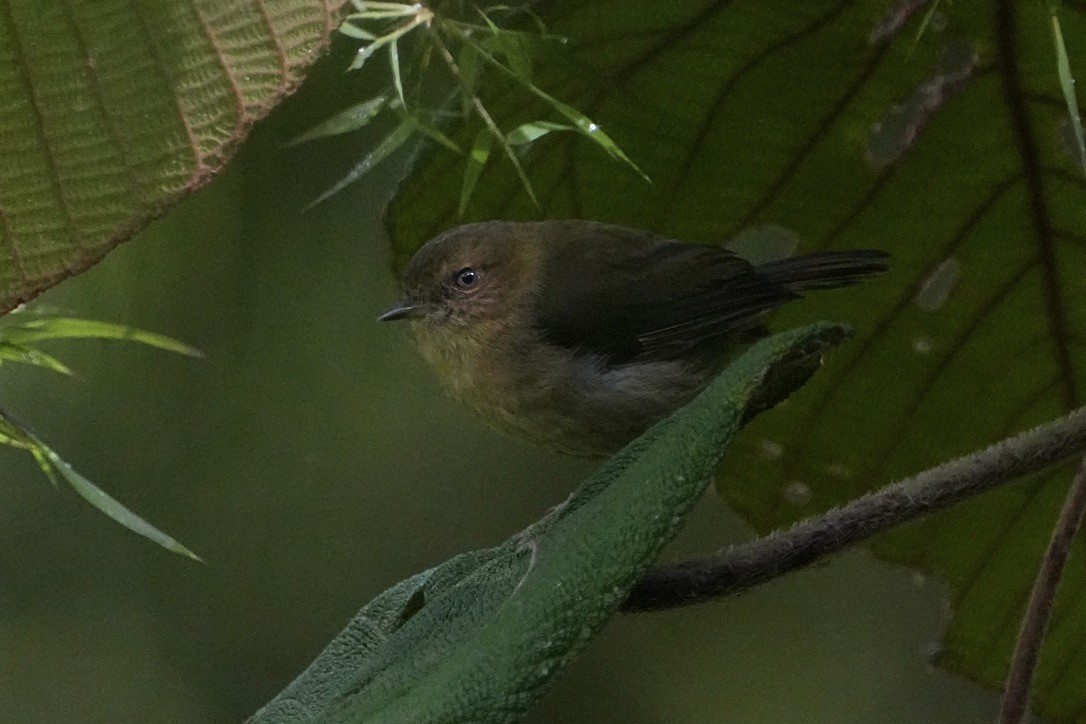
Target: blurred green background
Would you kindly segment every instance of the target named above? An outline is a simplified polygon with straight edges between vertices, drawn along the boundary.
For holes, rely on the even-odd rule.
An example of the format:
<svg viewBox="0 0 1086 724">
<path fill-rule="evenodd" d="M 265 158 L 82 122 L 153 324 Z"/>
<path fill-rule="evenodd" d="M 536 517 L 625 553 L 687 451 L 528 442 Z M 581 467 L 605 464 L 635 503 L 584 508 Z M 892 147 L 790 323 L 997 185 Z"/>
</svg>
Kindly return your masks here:
<svg viewBox="0 0 1086 724">
<path fill-rule="evenodd" d="M 589 469 L 588 465 L 502 439 L 442 395 L 400 327 L 374 321 L 396 295 L 380 213 L 399 176 L 391 165 L 309 212 L 301 211 L 385 130 L 285 151 L 284 142 L 366 92 L 341 72 L 349 47 L 322 61 L 302 91 L 258 126 L 220 178 L 90 271 L 43 296 L 39 303 L 71 314 L 125 323 L 174 336 L 206 351 L 202 362 L 121 343 L 71 342 L 49 348 L 80 372 L 77 380 L 6 366 L 0 379 L 0 400 L 82 472 L 207 560 L 204 566 L 167 553 L 114 524 L 67 489 L 51 490 L 27 454 L 0 449 L 0 652 L 0 722 L 233 722 L 245 718 L 293 678 L 366 600 L 389 585 L 460 551 L 495 544 L 557 503 Z M 984 722 L 995 716 L 996 695 L 928 666 L 948 611 L 939 584 L 854 552 L 733 599 L 682 611 L 618 618 L 561 681 L 533 718 L 538 722 Z M 710 494 L 668 556 L 693 555 L 748 536 L 746 528 Z"/>
</svg>

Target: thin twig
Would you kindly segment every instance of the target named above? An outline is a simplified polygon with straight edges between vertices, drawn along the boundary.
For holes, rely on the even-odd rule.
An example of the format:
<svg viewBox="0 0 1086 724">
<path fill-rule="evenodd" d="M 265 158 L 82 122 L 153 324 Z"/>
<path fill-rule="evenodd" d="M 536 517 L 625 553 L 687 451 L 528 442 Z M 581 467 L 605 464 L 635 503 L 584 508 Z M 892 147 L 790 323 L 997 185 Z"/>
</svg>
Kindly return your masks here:
<svg viewBox="0 0 1086 724">
<path fill-rule="evenodd" d="M 1066 417 L 1001 442 L 979 452 L 945 464 L 852 501 L 844 507 L 798 523 L 794 527 L 731 548 L 712 557 L 654 567 L 633 590 L 624 605 L 624 611 L 647 611 L 693 604 L 740 591 L 807 565 L 823 556 L 864 540 L 895 526 L 939 510 L 971 496 L 1045 467 L 1086 449 L 1086 408 L 1081 408 Z"/>
<path fill-rule="evenodd" d="M 1063 570 L 1070 552 L 1072 542 L 1086 512 L 1086 458 L 1084 458 L 1068 492 L 1032 590 L 1029 602 L 1023 618 L 1007 679 L 998 720 L 999 724 L 1017 724 L 1022 721 L 1027 709 L 1029 693 L 1038 658 Z"/>
</svg>

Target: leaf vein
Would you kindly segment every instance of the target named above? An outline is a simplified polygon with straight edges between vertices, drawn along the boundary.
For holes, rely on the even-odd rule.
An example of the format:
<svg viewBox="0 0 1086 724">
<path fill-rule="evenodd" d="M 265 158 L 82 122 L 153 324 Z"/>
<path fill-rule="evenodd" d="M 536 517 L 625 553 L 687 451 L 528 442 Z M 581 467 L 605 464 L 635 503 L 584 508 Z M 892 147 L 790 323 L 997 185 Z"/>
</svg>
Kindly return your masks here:
<svg viewBox="0 0 1086 724">
<path fill-rule="evenodd" d="M 706 111 L 705 117 L 691 140 L 688 152 L 679 165 L 675 182 L 666 198 L 661 201 L 657 218 L 658 225 L 670 213 L 694 163 L 698 157 L 713 127 L 713 121 L 735 88 L 742 80 L 775 54 L 799 43 L 814 34 L 841 14 L 846 8 L 852 4 L 852 0 L 845 0 L 839 2 L 828 11 L 792 33 L 768 45 L 741 65 L 720 87 Z"/>
<path fill-rule="evenodd" d="M 4 18 L 10 30 L 12 52 L 20 81 L 24 87 L 29 107 L 35 119 L 34 132 L 43 156 L 50 170 L 50 185 L 65 219 L 68 234 L 75 246 L 81 250 L 85 249 L 71 208 L 60 180 L 60 166 L 48 137 L 46 119 L 37 95 L 37 89 L 29 72 L 30 60 L 25 50 L 14 12 L 8 2 L 0 2 Z"/>
<path fill-rule="evenodd" d="M 1003 90 L 1010 114 L 1014 138 L 1026 184 L 1029 200 L 1029 209 L 1034 232 L 1039 248 L 1048 325 L 1062 382 L 1063 405 L 1069 410 L 1078 406 L 1080 398 L 1076 373 L 1065 340 L 1069 332 L 1060 284 L 1060 275 L 1055 254 L 1052 223 L 1045 195 L 1043 173 L 1038 149 L 1026 108 L 1026 101 L 1019 72 L 1012 0 L 996 0 L 996 43 L 998 50 L 998 65 L 1003 83 Z"/>
<path fill-rule="evenodd" d="M 776 198 L 786 185 L 797 173 L 818 143 L 845 111 L 850 103 L 860 92 L 885 58 L 889 46 L 885 44 L 877 47 L 859 75 L 847 89 L 813 131 L 803 142 L 775 180 L 763 194 L 739 220 L 727 236 L 731 236 L 757 219 Z"/>
<path fill-rule="evenodd" d="M 842 389 L 854 370 L 863 360 L 868 351 L 889 332 L 899 316 L 912 302 L 928 276 L 942 260 L 950 256 L 966 242 L 977 225 L 1002 198 L 1022 180 L 1022 175 L 1009 176 L 994 186 L 987 196 L 981 201 L 939 254 L 935 256 L 925 269 L 916 275 L 912 284 L 905 291 L 891 310 L 872 329 L 871 333 L 858 342 L 856 350 L 852 356 L 838 367 L 835 376 L 829 381 L 818 399 L 812 403 L 804 421 L 803 429 L 811 430 L 825 413 L 830 403 Z M 795 476 L 801 459 L 805 455 L 811 436 L 802 436 L 800 442 L 788 455 L 785 465 L 785 478 L 790 479 Z"/>
</svg>

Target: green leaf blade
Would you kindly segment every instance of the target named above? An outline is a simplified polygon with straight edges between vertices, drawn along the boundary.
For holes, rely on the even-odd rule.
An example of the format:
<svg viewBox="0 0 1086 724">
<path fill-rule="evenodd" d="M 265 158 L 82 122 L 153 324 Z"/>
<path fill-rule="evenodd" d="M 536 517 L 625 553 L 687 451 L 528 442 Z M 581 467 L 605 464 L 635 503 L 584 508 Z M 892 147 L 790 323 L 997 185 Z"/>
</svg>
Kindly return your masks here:
<svg viewBox="0 0 1086 724">
<path fill-rule="evenodd" d="M 575 126 L 561 124 L 545 121 L 533 121 L 519 126 L 506 134 L 506 140 L 512 146 L 517 146 L 529 144 L 552 132 L 559 131 L 579 131 Z"/>
<path fill-rule="evenodd" d="M 65 317 L 44 317 L 6 326 L 0 327 L 0 341 L 23 346 L 45 341 L 63 339 L 108 339 L 134 342 L 192 357 L 203 357 L 203 353 L 198 349 L 165 335 L 141 330 L 130 326 L 94 320 Z"/>
<path fill-rule="evenodd" d="M 68 484 L 85 500 L 119 524 L 135 533 L 144 537 L 169 551 L 182 555 L 198 562 L 204 562 L 198 555 L 136 514 L 79 473 L 67 463 L 50 450 L 46 449 L 46 457 L 51 465 Z"/>
<path fill-rule="evenodd" d="M 368 125 L 389 104 L 386 96 L 382 95 L 353 105 L 322 122 L 289 142 L 287 146 L 293 146 L 319 139 L 347 133 L 360 129 Z"/>
<path fill-rule="evenodd" d="M 0 313 L 7 312 L 62 280 L 88 268 L 167 209 L 211 180 L 258 119 L 293 91 L 311 63 L 323 54 L 345 0 L 285 0 L 267 5 L 230 3 L 226 12 L 211 12 L 197 0 L 120 4 L 104 14 L 97 0 L 72 0 L 64 5 L 8 3 L 0 18 L 0 52 L 11 66 L 0 88 L 0 105 L 5 114 L 0 153 L 5 169 L 20 169 L 0 176 Z M 245 43 L 222 40 L 241 36 Z"/>
<path fill-rule="evenodd" d="M 499 547 L 461 556 L 397 585 L 367 605 L 304 674 L 251 719 L 252 723 L 327 721 L 405 722 L 432 721 L 500 722 L 521 717 L 615 611 L 666 542 L 676 533 L 684 515 L 709 483 L 727 445 L 750 412 L 778 403 L 814 372 L 824 351 L 847 336 L 838 325 L 816 325 L 763 340 L 730 366 L 693 402 L 650 430 L 601 467 L 564 504 Z"/>
<path fill-rule="evenodd" d="M 7 361 L 39 367 L 67 376 L 71 376 L 75 373 L 66 365 L 58 359 L 39 350 L 34 348 L 4 340 L 0 337 L 0 362 Z"/>
<path fill-rule="evenodd" d="M 463 219 L 585 218 L 639 227 L 691 242 L 726 244 L 758 228 L 783 228 L 796 235 L 797 253 L 877 247 L 892 252 L 890 274 L 858 288 L 817 294 L 781 309 L 771 324 L 790 325 L 816 316 L 848 320 L 859 330 L 855 341 L 789 404 L 789 414 L 757 420 L 731 451 L 737 463 L 719 483 L 722 494 L 758 531 L 768 531 L 1065 413 L 1086 401 L 1086 243 L 1086 198 L 1079 145 L 1068 127 L 1067 74 L 1059 71 L 1049 10 L 1045 3 L 1006 3 L 1006 14 L 969 3 L 941 3 L 914 44 L 922 13 L 897 15 L 894 3 L 872 7 L 840 2 L 666 6 L 639 0 L 589 15 L 577 1 L 557 0 L 542 12 L 550 31 L 571 39 L 563 51 L 536 62 L 533 84 L 583 112 L 606 129 L 655 182 L 650 186 L 568 137 L 537 145 L 523 166 L 543 205 L 542 215 L 523 194 L 510 194 L 518 175 L 502 163 L 483 169 Z M 1025 595 L 1033 579 L 1071 471 L 1063 468 L 963 504 L 957 509 L 887 535 L 872 547 L 880 558 L 917 566 L 947 582 L 954 612 L 938 663 L 994 688 L 1001 686 Z M 1074 653 L 1086 623 L 1086 577 L 1066 576 L 1040 664 L 1034 703 L 1052 721 L 1073 721 L 1086 706 L 1086 662 Z M 422 156 L 387 215 L 396 260 L 406 260 L 426 239 L 460 221 L 458 160 Z M 529 108 L 485 88 L 481 95 L 502 127 L 514 127 L 555 107 L 542 98 Z M 1065 5 L 1058 22 L 1072 69 L 1086 43 L 1086 16 Z M 1077 537 L 1068 571 L 1086 571 L 1086 538 Z M 458 142 L 470 138 L 474 128 L 449 129 Z M 889 135 L 893 154 L 872 153 Z"/>
<path fill-rule="evenodd" d="M 463 215 L 471 198 L 480 175 L 489 158 L 493 140 L 491 132 L 487 129 L 482 129 L 477 133 L 468 157 L 465 167 L 459 205 L 459 215 Z"/>
<path fill-rule="evenodd" d="M 1084 132 L 1075 89 L 1075 81 L 1073 76 L 1060 22 L 1057 12 L 1058 4 L 1050 1 L 1050 9 L 1053 38 L 1057 57 L 1057 71 L 1075 142 L 1079 162 L 1084 175 L 1086 175 L 1086 139 Z"/>
<path fill-rule="evenodd" d="M 100 511 L 124 527 L 170 551 L 202 563 L 202 559 L 175 539 L 160 530 L 119 502 L 78 472 L 35 435 L 21 425 L 5 412 L 0 411 L 0 443 L 29 451 L 50 482 L 56 487 L 62 479 L 70 485 L 75 492 Z"/>
<path fill-rule="evenodd" d="M 346 176 L 330 188 L 321 194 L 307 206 L 307 209 L 319 204 L 361 178 L 398 149 L 409 140 L 418 126 L 412 119 L 406 118 L 386 136 L 350 170 Z"/>
</svg>

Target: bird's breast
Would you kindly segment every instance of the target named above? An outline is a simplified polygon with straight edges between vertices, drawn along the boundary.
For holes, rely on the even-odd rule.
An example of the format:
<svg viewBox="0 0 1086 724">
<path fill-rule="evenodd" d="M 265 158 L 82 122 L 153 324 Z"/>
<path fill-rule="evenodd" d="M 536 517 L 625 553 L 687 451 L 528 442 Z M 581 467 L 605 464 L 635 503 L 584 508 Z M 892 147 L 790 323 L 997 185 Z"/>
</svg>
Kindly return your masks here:
<svg viewBox="0 0 1086 724">
<path fill-rule="evenodd" d="M 444 387 L 456 398 L 465 400 L 477 392 L 485 391 L 486 387 L 482 382 L 493 363 L 493 335 L 482 329 L 469 330 L 448 325 L 434 325 L 420 323 L 415 325 L 414 332 L 421 354 L 437 373 Z"/>
</svg>

